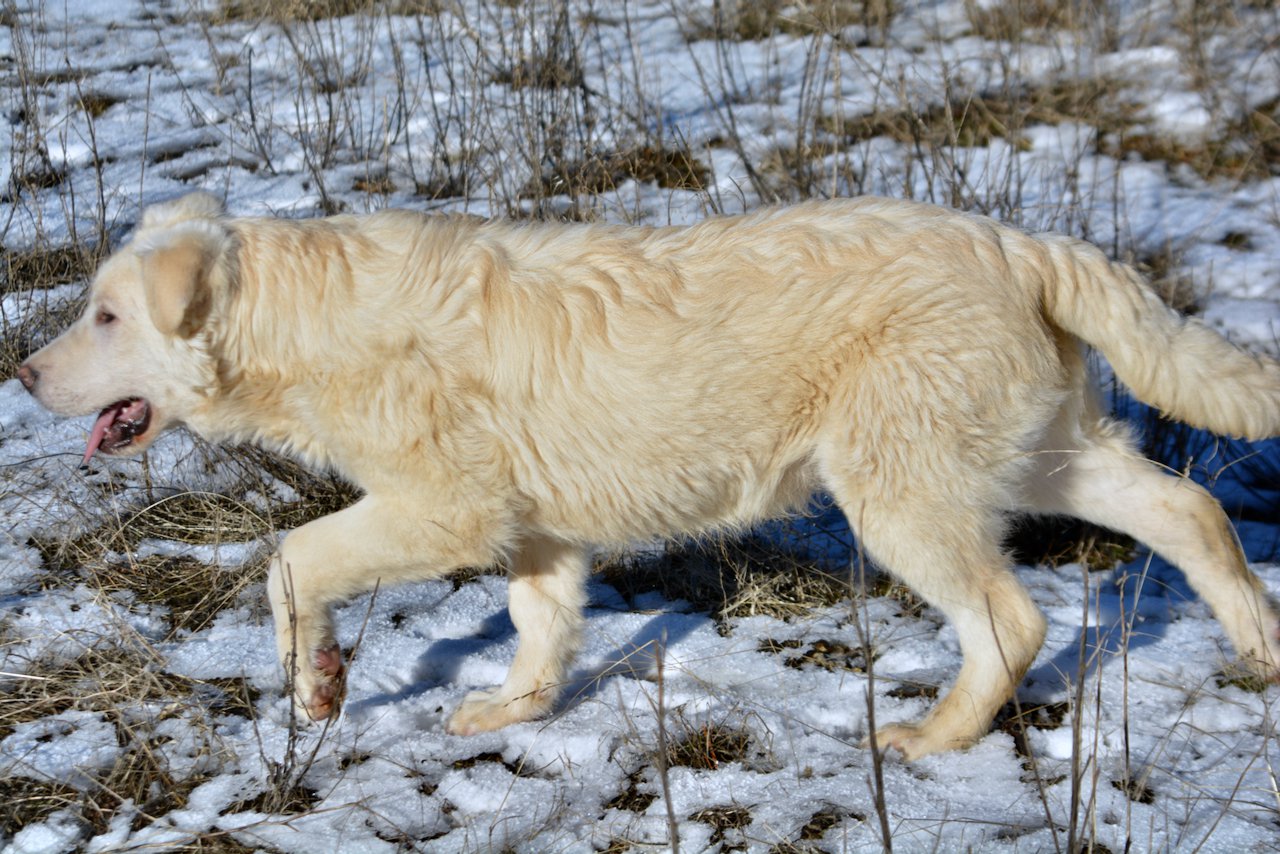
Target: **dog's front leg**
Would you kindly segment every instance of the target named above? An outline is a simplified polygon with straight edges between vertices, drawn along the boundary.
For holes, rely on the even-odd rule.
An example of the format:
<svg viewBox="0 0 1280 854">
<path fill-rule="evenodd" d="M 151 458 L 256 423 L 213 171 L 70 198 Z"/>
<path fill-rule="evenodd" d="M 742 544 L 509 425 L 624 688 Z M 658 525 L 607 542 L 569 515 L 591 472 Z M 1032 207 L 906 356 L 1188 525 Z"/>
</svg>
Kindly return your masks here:
<svg viewBox="0 0 1280 854">
<path fill-rule="evenodd" d="M 341 702 L 344 674 L 341 653 L 335 637 L 331 611 L 333 605 L 379 584 L 436 577 L 465 566 L 484 566 L 494 562 L 502 544 L 491 541 L 492 525 L 476 522 L 479 513 L 463 518 L 454 509 L 445 519 L 439 512 L 434 514 L 400 496 L 384 497 L 371 494 L 348 508 L 309 523 L 288 534 L 271 563 L 267 584 L 279 656 L 299 708 L 315 721 L 329 717 Z"/>
<path fill-rule="evenodd" d="M 322 720 L 328 717 L 340 702 L 344 676 L 341 652 L 334 635 L 329 601 L 317 596 L 315 578 L 318 573 L 305 562 L 299 563 L 285 558 L 283 548 L 271 561 L 267 584 L 274 624 L 278 656 L 286 675 L 286 685 L 292 688 L 296 706 L 312 720 Z"/>
<path fill-rule="evenodd" d="M 577 649 L 585 600 L 585 581 L 589 568 L 589 554 L 580 547 L 549 539 L 529 536 L 512 557 L 509 572 L 509 613 L 519 635 L 517 652 L 504 683 L 496 690 L 471 692 L 446 724 L 451 733 L 465 735 L 501 728 L 509 724 L 538 718 L 553 708 L 563 686 L 567 669 Z"/>
</svg>

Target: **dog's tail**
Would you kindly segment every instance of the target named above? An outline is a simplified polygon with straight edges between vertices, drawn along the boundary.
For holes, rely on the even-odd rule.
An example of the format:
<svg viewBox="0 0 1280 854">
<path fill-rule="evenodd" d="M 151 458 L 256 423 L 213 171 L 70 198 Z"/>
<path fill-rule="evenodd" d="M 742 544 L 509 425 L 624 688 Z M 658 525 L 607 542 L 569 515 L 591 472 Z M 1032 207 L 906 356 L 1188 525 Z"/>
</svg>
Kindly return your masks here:
<svg viewBox="0 0 1280 854">
<path fill-rule="evenodd" d="M 1195 319 L 1184 318 L 1164 304 L 1137 272 L 1124 265 L 1111 262 L 1100 250 L 1086 243 L 1057 235 L 1040 235 L 1036 237 L 1052 260 L 1045 282 L 1044 297 L 1048 313 L 1059 326 L 1098 349 L 1107 359 L 1118 377 L 1139 398 L 1183 422 L 1220 434 L 1257 439 L 1280 435 L 1280 363 L 1270 357 L 1247 354 Z"/>
</svg>

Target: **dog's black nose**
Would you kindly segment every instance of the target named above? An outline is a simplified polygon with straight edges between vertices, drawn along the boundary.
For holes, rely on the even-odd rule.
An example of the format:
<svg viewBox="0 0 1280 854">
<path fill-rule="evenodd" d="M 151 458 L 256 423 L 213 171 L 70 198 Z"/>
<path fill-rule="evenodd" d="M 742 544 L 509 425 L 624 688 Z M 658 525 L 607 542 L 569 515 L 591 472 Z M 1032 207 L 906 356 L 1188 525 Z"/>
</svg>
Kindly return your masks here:
<svg viewBox="0 0 1280 854">
<path fill-rule="evenodd" d="M 19 380 L 28 391 L 32 390 L 39 376 L 39 372 L 29 365 L 24 363 L 17 370 L 17 377 Z"/>
</svg>

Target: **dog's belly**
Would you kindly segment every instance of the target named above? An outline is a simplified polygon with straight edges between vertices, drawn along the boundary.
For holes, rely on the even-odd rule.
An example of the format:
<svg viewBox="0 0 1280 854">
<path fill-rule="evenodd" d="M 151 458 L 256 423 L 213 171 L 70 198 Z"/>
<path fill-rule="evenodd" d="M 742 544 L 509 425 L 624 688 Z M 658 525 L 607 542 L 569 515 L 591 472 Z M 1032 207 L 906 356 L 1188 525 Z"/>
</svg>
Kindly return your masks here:
<svg viewBox="0 0 1280 854">
<path fill-rule="evenodd" d="M 521 491 L 530 504 L 524 521 L 530 528 L 554 537 L 605 546 L 618 546 L 639 540 L 695 534 L 724 527 L 743 525 L 802 508 L 818 484 L 808 457 L 796 454 L 761 458 L 723 456 L 713 452 L 697 461 L 642 461 L 613 458 L 606 465 L 589 469 L 567 466 L 535 482 L 523 484 Z"/>
</svg>

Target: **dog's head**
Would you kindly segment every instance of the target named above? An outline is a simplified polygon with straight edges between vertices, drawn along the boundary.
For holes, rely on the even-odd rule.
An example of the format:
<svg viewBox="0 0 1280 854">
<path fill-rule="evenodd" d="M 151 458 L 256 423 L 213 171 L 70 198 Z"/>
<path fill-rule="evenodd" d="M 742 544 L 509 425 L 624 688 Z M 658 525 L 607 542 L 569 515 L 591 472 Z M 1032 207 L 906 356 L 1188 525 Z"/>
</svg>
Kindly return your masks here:
<svg viewBox="0 0 1280 854">
<path fill-rule="evenodd" d="M 91 285 L 84 314 L 55 340 L 31 356 L 18 370 L 18 378 L 40 403 L 61 416 L 77 416 L 99 412 L 89 438 L 85 462 L 97 451 L 109 454 L 139 453 L 168 427 L 183 420 L 194 409 L 212 381 L 210 360 L 202 334 L 227 286 L 231 238 L 224 224 L 222 203 L 210 195 L 199 193 L 148 208 L 129 242 L 102 264 Z"/>
</svg>

